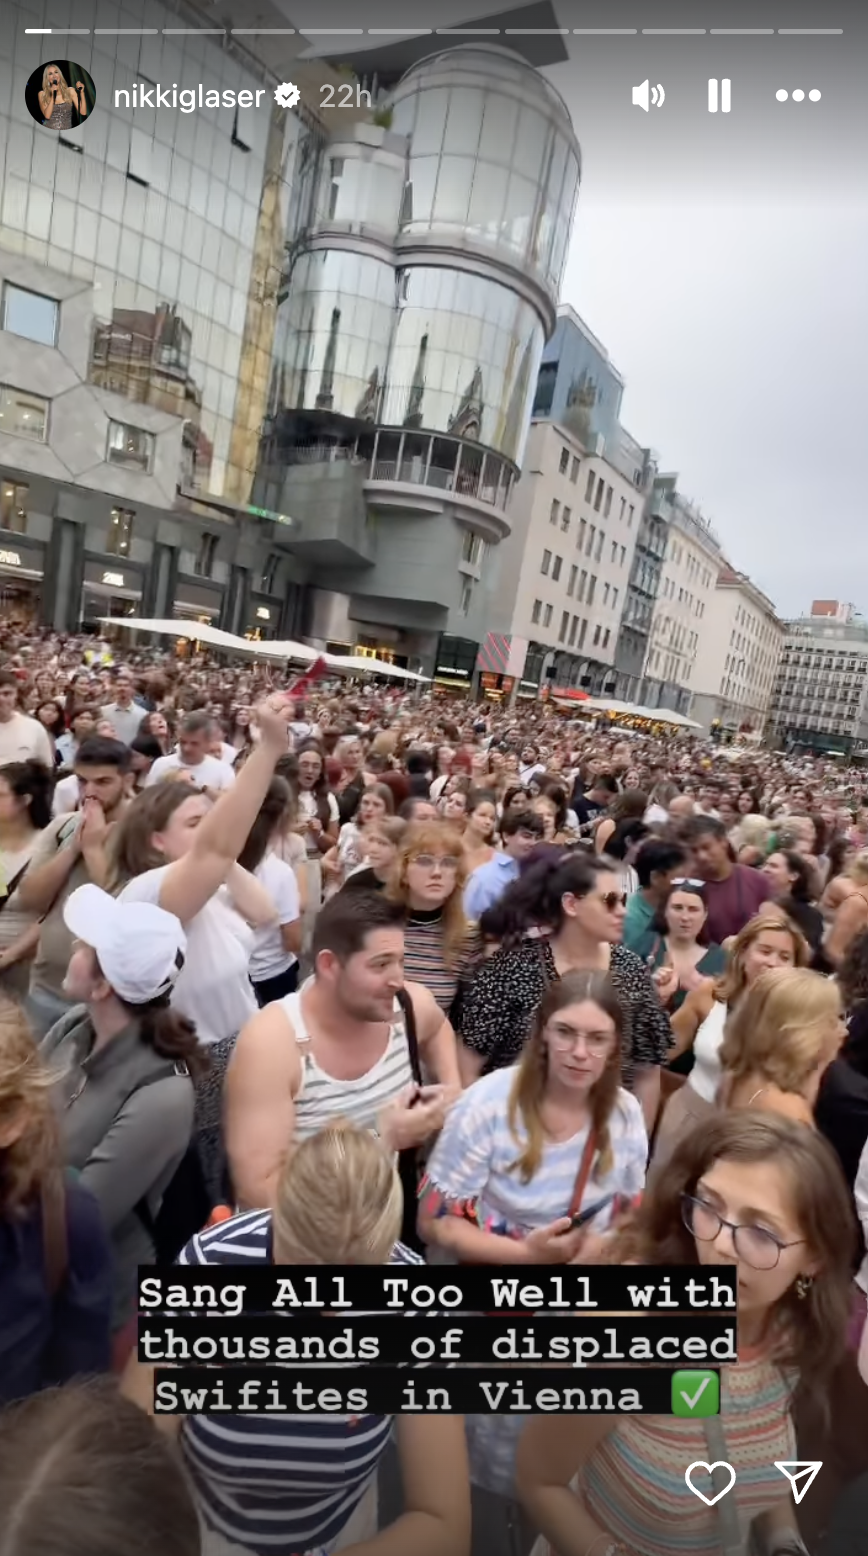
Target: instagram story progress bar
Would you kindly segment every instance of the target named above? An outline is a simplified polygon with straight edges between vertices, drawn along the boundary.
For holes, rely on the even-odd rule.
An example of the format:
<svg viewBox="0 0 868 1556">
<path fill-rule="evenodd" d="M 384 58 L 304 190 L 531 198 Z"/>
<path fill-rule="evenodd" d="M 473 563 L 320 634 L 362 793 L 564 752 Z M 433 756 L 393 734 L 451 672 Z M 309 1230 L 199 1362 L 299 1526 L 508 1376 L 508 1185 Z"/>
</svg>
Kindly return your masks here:
<svg viewBox="0 0 868 1556">
<path fill-rule="evenodd" d="M 708 112 L 714 114 L 718 112 L 727 113 L 731 112 L 731 81 L 728 77 L 721 80 L 717 78 L 708 78 Z"/>
</svg>

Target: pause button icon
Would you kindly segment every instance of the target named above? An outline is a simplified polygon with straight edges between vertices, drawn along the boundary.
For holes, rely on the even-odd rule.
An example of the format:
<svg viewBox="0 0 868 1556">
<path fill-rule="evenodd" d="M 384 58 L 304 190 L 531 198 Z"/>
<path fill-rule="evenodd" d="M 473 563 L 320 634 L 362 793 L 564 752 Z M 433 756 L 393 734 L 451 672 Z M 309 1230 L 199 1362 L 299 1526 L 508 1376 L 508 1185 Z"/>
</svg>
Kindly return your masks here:
<svg viewBox="0 0 868 1556">
<path fill-rule="evenodd" d="M 708 78 L 708 110 L 710 114 L 720 111 L 728 114 L 731 110 L 731 79 L 725 78 L 720 81 L 716 78 Z"/>
</svg>

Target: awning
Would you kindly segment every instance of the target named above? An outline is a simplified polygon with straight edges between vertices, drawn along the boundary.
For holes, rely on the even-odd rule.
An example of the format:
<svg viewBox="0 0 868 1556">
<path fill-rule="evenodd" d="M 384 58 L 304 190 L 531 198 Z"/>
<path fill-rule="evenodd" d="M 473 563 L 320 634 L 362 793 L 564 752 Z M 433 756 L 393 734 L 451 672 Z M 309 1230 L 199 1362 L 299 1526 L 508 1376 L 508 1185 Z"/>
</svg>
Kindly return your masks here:
<svg viewBox="0 0 868 1556">
<path fill-rule="evenodd" d="M 322 653 L 306 644 L 292 640 L 252 640 L 229 633 L 194 619 L 182 620 L 109 617 L 100 619 L 106 624 L 177 638 L 192 638 L 218 650 L 254 658 L 309 663 L 322 658 L 329 668 L 339 673 L 378 674 L 407 681 L 420 682 L 427 680 L 424 676 L 366 656 L 341 656 Z"/>
</svg>

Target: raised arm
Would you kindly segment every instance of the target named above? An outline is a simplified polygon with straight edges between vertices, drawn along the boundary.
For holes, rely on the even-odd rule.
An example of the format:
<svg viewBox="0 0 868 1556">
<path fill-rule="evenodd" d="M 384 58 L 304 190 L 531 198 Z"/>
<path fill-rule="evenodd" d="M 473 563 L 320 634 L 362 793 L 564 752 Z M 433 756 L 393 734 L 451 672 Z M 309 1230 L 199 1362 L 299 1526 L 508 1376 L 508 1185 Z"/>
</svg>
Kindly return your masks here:
<svg viewBox="0 0 868 1556">
<path fill-rule="evenodd" d="M 273 1003 L 254 1015 L 240 1031 L 224 1081 L 224 1125 L 230 1171 L 236 1198 L 241 1209 L 265 1208 L 273 1205 L 279 1178 L 294 1132 L 294 1098 L 300 1078 L 299 1057 L 288 1020 L 280 1006 Z"/>
<path fill-rule="evenodd" d="M 713 1003 L 713 981 L 710 979 L 688 994 L 680 1008 L 670 1019 L 671 1032 L 674 1042 L 669 1052 L 668 1061 L 670 1063 L 691 1049 L 701 1025 L 710 1013 Z"/>
<path fill-rule="evenodd" d="M 244 845 L 267 792 L 277 760 L 286 753 L 288 721 L 293 704 L 284 696 L 273 696 L 256 713 L 262 732 L 261 740 L 242 769 L 234 785 L 223 793 L 197 828 L 192 849 L 186 856 L 170 865 L 162 880 L 159 905 L 188 925 L 226 880 Z"/>
</svg>

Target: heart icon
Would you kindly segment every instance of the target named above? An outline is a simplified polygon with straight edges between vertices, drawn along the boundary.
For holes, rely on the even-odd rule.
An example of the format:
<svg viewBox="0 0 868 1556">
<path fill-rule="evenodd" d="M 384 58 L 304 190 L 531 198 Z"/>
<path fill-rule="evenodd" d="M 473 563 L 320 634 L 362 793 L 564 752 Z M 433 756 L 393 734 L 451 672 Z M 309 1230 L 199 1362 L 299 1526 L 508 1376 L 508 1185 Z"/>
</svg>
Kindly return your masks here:
<svg viewBox="0 0 868 1556">
<path fill-rule="evenodd" d="M 732 1490 L 736 1480 L 736 1473 L 732 1466 L 722 1461 L 716 1461 L 712 1464 L 701 1461 L 696 1461 L 689 1466 L 685 1473 L 685 1480 L 690 1490 L 708 1506 L 713 1506 Z M 729 1477 L 727 1485 L 710 1497 L 693 1484 L 691 1477 L 694 1471 L 703 1471 L 713 1478 L 713 1472 L 717 1469 L 725 1470 Z"/>
</svg>

